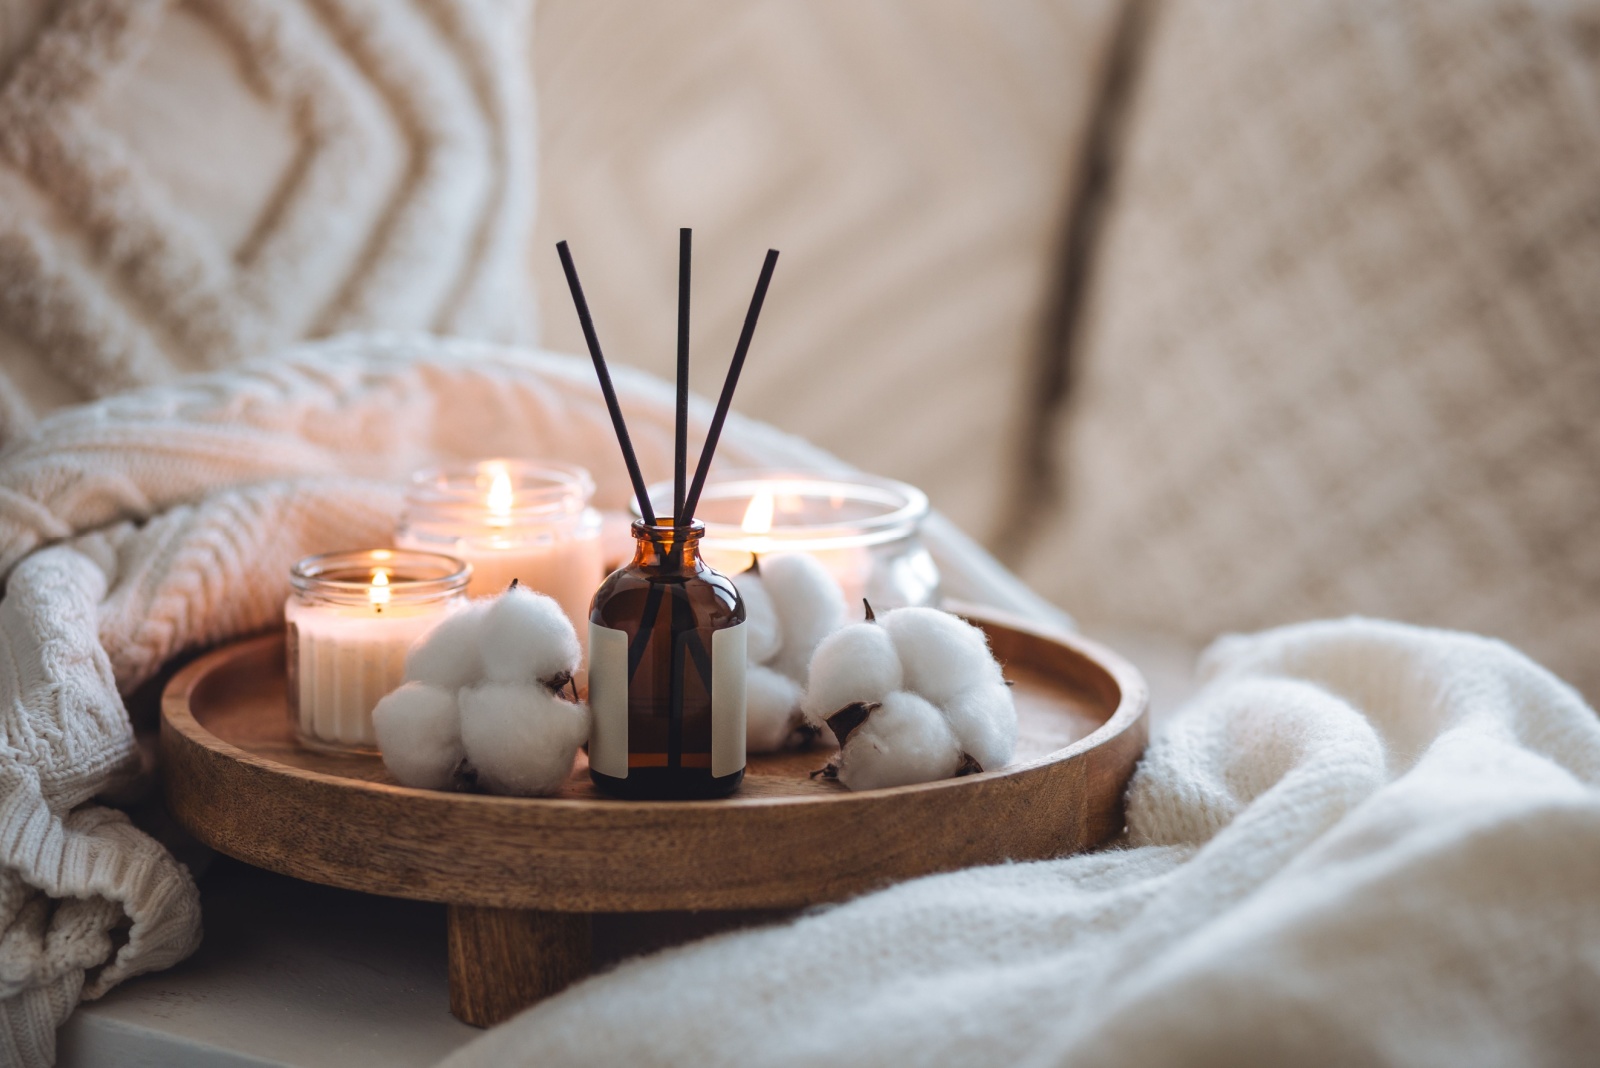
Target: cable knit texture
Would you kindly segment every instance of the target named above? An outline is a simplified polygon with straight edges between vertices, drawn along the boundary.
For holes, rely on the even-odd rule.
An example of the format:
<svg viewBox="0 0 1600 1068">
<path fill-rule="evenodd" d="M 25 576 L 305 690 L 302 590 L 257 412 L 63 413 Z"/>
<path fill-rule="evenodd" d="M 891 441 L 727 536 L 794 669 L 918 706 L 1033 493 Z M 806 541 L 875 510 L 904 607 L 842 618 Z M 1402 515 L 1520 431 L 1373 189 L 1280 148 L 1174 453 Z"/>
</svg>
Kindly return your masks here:
<svg viewBox="0 0 1600 1068">
<path fill-rule="evenodd" d="M 500 340 L 529 339 L 534 323 L 524 252 L 532 217 L 534 131 L 530 74 L 531 0 L 21 0 L 0 19 L 0 442 L 21 432 L 44 410 L 166 379 L 181 371 L 229 366 L 297 340 L 356 328 L 433 329 Z"/>
<path fill-rule="evenodd" d="M 1201 666 L 1208 685 L 1150 749 L 1130 788 L 1126 847 L 1062 860 L 987 868 L 919 880 L 764 931 L 731 934 L 623 966 L 532 1009 L 448 1058 L 447 1068 L 648 1065 L 1102 1065 L 1589 1064 L 1600 1045 L 1600 909 L 1600 720 L 1572 689 L 1507 646 L 1480 637 L 1356 619 L 1302 625 L 1217 643 Z"/>
<path fill-rule="evenodd" d="M 1514 643 L 1600 702 L 1600 297 L 1600 4 L 1592 0 L 1479 0 L 1463 3 L 1284 3 L 1277 0 L 1174 0 L 1160 5 L 1098 263 L 1072 413 L 1058 441 L 1069 506 L 1051 521 L 1024 575 L 1090 623 L 1179 633 L 1198 643 L 1221 633 L 1354 612 L 1493 634 Z"/>
<path fill-rule="evenodd" d="M 399 510 L 399 481 L 423 463 L 492 455 L 527 455 L 582 464 L 595 473 L 601 507 L 626 508 L 629 483 L 588 361 L 418 336 L 351 336 L 290 351 L 274 361 L 193 378 L 58 413 L 0 454 L 0 573 L 7 577 L 0 609 L 0 1064 L 47 1065 L 53 1060 L 54 1030 L 81 997 L 95 997 L 128 976 L 168 966 L 194 950 L 200 934 L 196 889 L 184 868 L 116 811 L 86 803 L 139 767 L 122 698 L 177 654 L 273 626 L 281 617 L 290 563 L 308 553 L 388 542 Z M 944 521 L 934 516 L 926 535 L 953 594 L 1042 619 L 1053 612 Z M 672 468 L 673 387 L 619 367 L 614 376 L 646 475 L 661 478 Z M 799 440 L 735 415 L 725 429 L 718 463 L 838 471 L 850 468 Z M 704 435 L 712 407 L 696 397 L 691 408 L 692 434 Z"/>
</svg>

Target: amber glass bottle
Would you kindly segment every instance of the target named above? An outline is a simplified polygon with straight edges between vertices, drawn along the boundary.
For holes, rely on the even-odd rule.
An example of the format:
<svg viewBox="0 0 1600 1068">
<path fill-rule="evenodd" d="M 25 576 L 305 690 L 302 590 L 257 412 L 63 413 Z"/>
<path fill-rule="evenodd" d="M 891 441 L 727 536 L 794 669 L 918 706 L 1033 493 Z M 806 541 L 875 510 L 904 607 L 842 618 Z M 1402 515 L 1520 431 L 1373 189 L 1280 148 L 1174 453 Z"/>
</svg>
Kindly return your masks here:
<svg viewBox="0 0 1600 1068">
<path fill-rule="evenodd" d="M 634 560 L 608 577 L 593 597 L 590 614 L 590 704 L 595 718 L 590 743 L 590 776 L 598 788 L 617 796 L 642 799 L 701 798 L 726 795 L 742 782 L 745 763 L 745 608 L 732 581 L 704 564 L 698 549 L 704 526 L 639 523 L 632 526 L 636 545 Z"/>
</svg>

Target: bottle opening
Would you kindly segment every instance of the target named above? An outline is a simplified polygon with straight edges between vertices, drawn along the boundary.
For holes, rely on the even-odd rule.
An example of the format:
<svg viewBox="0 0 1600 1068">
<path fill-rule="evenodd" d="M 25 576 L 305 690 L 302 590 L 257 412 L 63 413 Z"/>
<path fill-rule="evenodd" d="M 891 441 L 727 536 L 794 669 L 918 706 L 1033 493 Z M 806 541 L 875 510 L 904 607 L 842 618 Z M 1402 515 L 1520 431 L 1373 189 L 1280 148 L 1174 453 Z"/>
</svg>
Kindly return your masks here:
<svg viewBox="0 0 1600 1068">
<path fill-rule="evenodd" d="M 705 527 L 703 523 L 693 520 L 680 525 L 671 516 L 658 516 L 655 524 L 649 524 L 641 519 L 635 520 L 632 526 L 633 536 L 637 539 L 646 539 L 656 542 L 670 542 L 680 540 L 696 540 L 704 535 Z"/>
</svg>

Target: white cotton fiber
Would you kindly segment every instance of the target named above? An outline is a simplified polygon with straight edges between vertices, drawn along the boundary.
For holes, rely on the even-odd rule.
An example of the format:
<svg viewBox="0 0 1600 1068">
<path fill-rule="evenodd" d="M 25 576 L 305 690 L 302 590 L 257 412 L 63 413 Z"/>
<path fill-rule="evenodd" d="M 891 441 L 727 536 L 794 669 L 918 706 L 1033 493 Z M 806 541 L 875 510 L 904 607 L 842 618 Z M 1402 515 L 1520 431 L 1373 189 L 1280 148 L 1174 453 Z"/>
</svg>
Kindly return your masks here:
<svg viewBox="0 0 1600 1068">
<path fill-rule="evenodd" d="M 415 681 L 406 683 L 380 700 L 373 712 L 375 732 L 385 765 L 398 782 L 404 785 L 428 789 L 445 789 L 451 786 L 464 754 L 460 731 L 460 719 L 454 692 Z"/>
<path fill-rule="evenodd" d="M 1014 698 L 981 630 L 937 609 L 907 608 L 887 612 L 874 623 L 846 625 L 823 640 L 813 658 L 802 708 L 808 722 L 820 725 L 848 706 L 868 706 L 868 711 L 833 762 L 839 781 L 853 790 L 936 780 L 956 774 L 970 759 L 986 772 L 1007 766 L 1015 752 L 1018 728 Z"/>
<path fill-rule="evenodd" d="M 490 603 L 483 601 L 474 601 L 455 611 L 421 638 L 407 653 L 404 678 L 408 681 L 421 681 L 450 692 L 481 680 L 483 669 L 480 651 L 480 629 Z"/>
<path fill-rule="evenodd" d="M 747 749 L 751 752 L 772 752 L 781 749 L 792 734 L 797 723 L 801 694 L 799 684 L 775 670 L 751 663 L 746 667 L 747 697 Z"/>
<path fill-rule="evenodd" d="M 562 609 L 554 599 L 518 585 L 490 601 L 482 622 L 480 646 L 485 681 L 503 684 L 527 684 L 575 673 L 581 664 L 581 648 L 574 628 Z"/>
<path fill-rule="evenodd" d="M 779 623 L 782 644 L 771 666 L 805 686 L 812 654 L 822 639 L 844 623 L 845 605 L 841 588 L 824 567 L 809 555 L 762 556 L 760 566 L 762 582 L 772 601 Z"/>
<path fill-rule="evenodd" d="M 963 761 L 960 746 L 941 712 L 922 697 L 905 691 L 892 692 L 849 737 L 835 761 L 840 782 L 852 790 L 874 789 L 940 780 L 954 775 Z"/>
<path fill-rule="evenodd" d="M 843 627 L 824 638 L 814 653 L 809 670 L 809 686 L 802 703 L 803 712 L 816 726 L 823 726 L 827 718 L 846 706 L 856 703 L 881 703 L 889 693 L 903 688 L 903 673 L 899 657 L 889 633 L 878 623 L 858 623 Z"/>
<path fill-rule="evenodd" d="M 942 708 L 962 749 L 976 761 L 984 772 L 1003 768 L 1013 758 L 1017 737 L 1017 715 L 1012 690 L 1003 683 L 985 682 L 964 691 Z"/>
<path fill-rule="evenodd" d="M 904 686 L 943 708 L 964 691 L 983 683 L 1003 683 L 1001 669 L 989 650 L 986 636 L 980 629 L 947 612 L 931 608 L 910 607 L 893 610 L 881 617 L 881 623 L 893 640 L 904 670 Z"/>
<path fill-rule="evenodd" d="M 578 747 L 588 739 L 590 718 L 587 706 L 563 700 L 548 684 L 562 682 L 581 666 L 581 648 L 571 623 L 553 599 L 518 586 L 495 597 L 473 602 L 444 620 L 409 651 L 406 666 L 407 683 L 380 702 L 373 716 L 384 761 L 399 782 L 438 790 L 455 785 L 456 773 L 463 762 L 476 770 L 480 786 L 497 793 L 529 795 L 554 792 L 569 775 Z"/>
<path fill-rule="evenodd" d="M 495 793 L 528 796 L 554 793 L 570 774 L 577 749 L 589 738 L 590 714 L 586 705 L 561 700 L 542 684 L 508 685 L 488 683 L 463 690 L 459 696 L 462 741 L 469 764 L 476 769 L 480 784 Z"/>
<path fill-rule="evenodd" d="M 766 664 L 776 656 L 781 646 L 781 636 L 777 614 L 773 602 L 759 573 L 754 570 L 748 570 L 732 578 L 738 590 L 746 610 L 745 624 L 748 661 L 752 664 Z"/>
</svg>

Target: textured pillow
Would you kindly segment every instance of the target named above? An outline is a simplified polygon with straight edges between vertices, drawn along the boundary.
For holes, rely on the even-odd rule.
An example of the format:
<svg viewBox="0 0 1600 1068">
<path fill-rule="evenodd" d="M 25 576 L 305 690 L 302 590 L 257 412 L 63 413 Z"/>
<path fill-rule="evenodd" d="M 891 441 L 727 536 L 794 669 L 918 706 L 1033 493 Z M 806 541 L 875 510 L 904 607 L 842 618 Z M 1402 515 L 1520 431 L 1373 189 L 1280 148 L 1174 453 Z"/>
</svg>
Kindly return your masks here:
<svg viewBox="0 0 1600 1068">
<path fill-rule="evenodd" d="M 1117 4 L 1096 0 L 899 0 L 895 3 L 540 0 L 536 17 L 543 181 L 535 255 L 547 348 L 581 352 L 583 343 L 552 245 L 569 237 L 608 355 L 670 378 L 674 351 L 677 226 L 695 226 L 695 388 L 716 395 L 767 246 L 783 252 L 739 393 L 739 409 L 816 442 L 859 466 L 916 483 L 952 518 L 979 538 L 993 538 L 996 506 L 1008 488 L 1039 310 L 1049 285 L 1062 211 L 1115 22 Z"/>
<path fill-rule="evenodd" d="M 1429 4 L 1179 0 L 1164 6 L 1146 57 L 1077 369 L 1073 410 L 1059 448 L 1069 501 L 1023 574 L 1086 621 L 1175 631 L 1191 637 L 1354 611 L 1482 631 L 1508 639 L 1600 699 L 1600 4 L 1566 2 Z"/>
<path fill-rule="evenodd" d="M 0 441 L 12 437 L 42 411 L 205 367 L 226 365 L 297 339 L 365 326 L 436 330 L 509 340 L 532 333 L 532 294 L 524 263 L 534 178 L 528 0 L 18 0 L 0 10 Z"/>
</svg>

